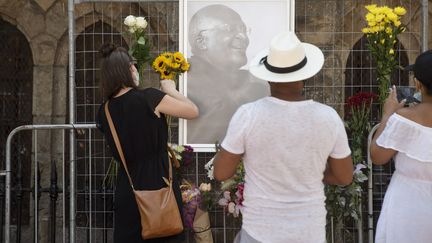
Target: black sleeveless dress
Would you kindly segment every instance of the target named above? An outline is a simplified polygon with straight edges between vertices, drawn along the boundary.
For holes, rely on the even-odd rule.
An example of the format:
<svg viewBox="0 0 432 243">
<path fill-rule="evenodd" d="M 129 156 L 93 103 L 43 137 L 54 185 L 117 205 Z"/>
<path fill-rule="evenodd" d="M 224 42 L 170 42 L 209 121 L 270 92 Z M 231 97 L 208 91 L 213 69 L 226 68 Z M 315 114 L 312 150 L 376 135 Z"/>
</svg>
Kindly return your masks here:
<svg viewBox="0 0 432 243">
<path fill-rule="evenodd" d="M 132 89 L 126 93 L 118 97 L 111 99 L 109 103 L 109 110 L 119 137 L 129 171 L 136 190 L 155 190 L 166 186 L 162 178 L 168 176 L 168 158 L 167 149 L 168 129 L 165 117 L 163 113 L 159 119 L 154 113 L 154 109 L 166 94 L 159 90 L 152 88 L 141 90 Z M 114 212 L 114 243 L 121 243 L 166 242 L 181 242 L 184 238 L 182 234 L 166 238 L 143 240 L 141 237 L 141 228 L 140 217 L 135 198 L 119 156 L 113 139 L 109 127 L 104 110 L 104 104 L 101 104 L 98 115 L 98 125 L 100 129 L 104 134 L 107 142 L 111 149 L 113 156 L 120 164 L 115 191 Z M 181 197 L 179 185 L 174 179 L 174 190 L 181 213 Z"/>
</svg>

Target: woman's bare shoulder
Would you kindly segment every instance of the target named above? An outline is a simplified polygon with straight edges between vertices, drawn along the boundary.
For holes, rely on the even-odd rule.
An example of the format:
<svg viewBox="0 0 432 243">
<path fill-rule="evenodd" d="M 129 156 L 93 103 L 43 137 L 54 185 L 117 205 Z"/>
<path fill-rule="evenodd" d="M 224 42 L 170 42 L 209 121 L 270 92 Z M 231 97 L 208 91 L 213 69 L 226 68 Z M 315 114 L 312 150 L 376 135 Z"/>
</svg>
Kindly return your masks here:
<svg viewBox="0 0 432 243">
<path fill-rule="evenodd" d="M 420 104 L 410 107 L 406 107 L 399 109 L 396 113 L 401 116 L 417 123 L 423 126 L 430 127 L 432 127 L 432 110 L 430 106 L 425 106 L 421 104 Z"/>
</svg>

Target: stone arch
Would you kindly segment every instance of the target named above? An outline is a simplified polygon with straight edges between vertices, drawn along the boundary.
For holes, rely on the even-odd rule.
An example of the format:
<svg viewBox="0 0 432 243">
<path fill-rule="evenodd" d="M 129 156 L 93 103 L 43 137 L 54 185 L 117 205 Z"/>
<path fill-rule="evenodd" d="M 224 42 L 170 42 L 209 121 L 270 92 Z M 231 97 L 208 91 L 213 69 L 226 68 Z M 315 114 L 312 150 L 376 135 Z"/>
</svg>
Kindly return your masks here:
<svg viewBox="0 0 432 243">
<path fill-rule="evenodd" d="M 32 110 L 33 106 L 33 57 L 29 42 L 24 34 L 13 24 L 7 21 L 0 19 L 0 51 L 3 57 L 0 63 L 0 141 L 5 141 L 9 133 L 15 128 L 22 125 L 27 125 L 33 122 Z M 12 183 L 16 186 L 20 186 L 25 188 L 30 186 L 31 164 L 27 162 L 31 160 L 32 145 L 31 133 L 18 133 L 14 138 L 11 145 L 12 164 Z M 30 195 L 26 193 L 20 196 L 23 208 L 21 222 L 28 222 L 29 218 L 29 201 Z M 4 159 L 5 147 L 5 142 L 0 143 L 0 156 Z M 17 222 L 16 210 L 12 208 L 12 221 Z M 17 195 L 13 195 L 14 199 L 17 199 Z"/>
<path fill-rule="evenodd" d="M 53 113 L 60 116 L 65 120 L 68 116 L 67 112 L 68 106 L 68 80 L 67 76 L 68 72 L 69 54 L 69 38 L 67 30 L 59 40 L 54 58 L 54 85 L 53 90 L 55 90 L 53 100 L 60 101 L 53 105 Z M 90 12 L 76 19 L 75 26 L 77 36 L 75 39 L 75 52 L 79 51 L 83 53 L 76 53 L 76 66 L 75 68 L 82 64 L 78 60 L 86 50 L 85 50 L 76 43 L 82 41 L 83 33 L 87 32 L 95 26 L 99 26 L 102 25 L 106 27 L 98 34 L 104 33 L 108 35 L 111 33 L 116 33 L 116 36 L 119 36 L 119 31 L 114 27 L 109 24 L 113 22 L 109 16 L 103 16 L 103 18 L 95 12 Z M 129 40 L 121 38 L 121 42 L 116 44 L 127 46 Z M 79 82 L 78 77 L 81 71 L 76 69 L 75 76 L 75 80 Z M 97 51 L 98 47 L 97 45 L 92 51 Z M 90 61 L 93 57 L 85 59 Z M 94 67 L 98 66 L 96 61 Z M 88 22 L 88 18 L 93 21 Z M 92 120 L 84 122 L 94 122 Z M 82 99 L 76 101 L 82 102 Z M 81 85 L 83 83 L 76 83 Z M 93 56 L 94 52 L 90 55 Z M 87 52 L 88 55 L 91 52 Z"/>
<path fill-rule="evenodd" d="M 349 6 L 344 6 L 346 11 L 343 14 L 343 39 L 342 43 L 343 49 L 350 50 L 352 51 L 342 53 L 341 60 L 347 60 L 342 64 L 346 67 L 345 73 L 350 72 L 348 69 L 353 59 L 353 48 L 357 48 L 361 47 L 362 50 L 369 52 L 365 46 L 365 40 L 363 35 L 360 31 L 364 26 L 365 23 L 364 18 L 365 11 L 357 11 L 360 9 L 365 9 L 363 3 L 358 2 L 354 2 Z M 405 46 L 409 48 L 409 50 L 420 50 L 421 48 L 419 37 L 416 33 L 420 30 L 417 24 L 411 22 L 419 23 L 419 13 L 421 6 L 417 5 L 415 10 L 410 10 L 411 16 L 404 16 L 405 20 L 404 21 L 410 28 L 416 28 L 412 30 L 408 29 L 408 31 L 398 36 L 398 48 L 402 48 L 405 50 Z M 402 65 L 414 62 L 417 53 L 410 51 L 401 51 L 399 54 L 403 56 L 403 61 Z M 345 89 L 345 97 L 348 97 L 354 93 L 349 90 Z M 344 81 L 345 85 L 350 84 L 350 80 L 347 80 L 347 75 L 344 75 Z M 400 2 L 396 2 L 392 5 L 400 5 Z M 366 58 L 370 58 L 369 54 L 363 56 Z M 409 85 L 409 81 L 405 84 L 405 81 L 402 81 L 405 85 Z M 408 74 L 404 74 L 406 80 Z"/>
<path fill-rule="evenodd" d="M 91 123 L 95 122 L 99 107 L 103 100 L 99 87 L 99 77 L 100 57 L 98 50 L 103 43 L 110 42 L 128 48 L 125 41 L 117 30 L 105 22 L 99 20 L 87 26 L 77 37 L 75 41 L 76 45 L 76 69 L 75 73 L 76 91 L 76 121 L 79 123 Z M 105 221 L 98 218 L 93 222 L 87 222 L 87 216 L 83 213 L 77 213 L 77 225 L 98 224 Z M 94 164 L 96 170 L 105 171 L 110 160 L 104 160 Z M 77 163 L 77 174 L 84 174 L 86 170 L 86 163 Z M 77 151 L 78 157 L 85 157 L 86 150 L 85 146 L 78 146 Z M 104 151 L 104 143 L 96 143 L 93 147 L 94 151 Z M 78 190 L 85 188 L 87 182 L 78 178 L 77 183 Z M 86 139 L 85 134 L 79 134 L 77 139 Z M 101 134 L 97 133 L 93 137 L 101 139 Z M 112 224 L 109 222 L 113 219 L 108 219 L 108 224 Z M 78 196 L 77 200 L 83 199 Z M 95 217 L 103 216 L 102 214 Z M 101 227 L 102 225 L 96 225 Z"/>
<path fill-rule="evenodd" d="M 360 92 L 373 92 L 378 94 L 378 84 L 376 80 L 376 75 L 375 62 L 366 46 L 368 42 L 366 36 L 362 36 L 353 46 L 348 57 L 345 67 L 345 101 L 348 97 Z M 392 83 L 398 86 L 409 86 L 409 72 L 398 69 L 393 72 L 391 77 Z M 396 59 L 401 66 L 407 66 L 409 63 L 408 56 L 402 43 L 398 42 L 396 50 Z M 377 103 L 372 109 L 373 119 L 378 121 L 379 115 L 379 107 Z"/>
<path fill-rule="evenodd" d="M 127 44 L 118 31 L 108 24 L 100 20 L 90 25 L 78 35 L 75 42 L 76 44 L 76 69 L 75 76 L 77 91 L 77 115 L 77 122 L 93 122 L 97 113 L 97 107 L 102 101 L 102 97 L 99 90 L 99 74 L 98 70 L 99 66 L 100 58 L 98 51 L 102 44 L 107 42 L 111 42 L 117 45 L 121 45 L 127 49 Z"/>
<path fill-rule="evenodd" d="M 348 50 L 352 48 L 363 35 L 360 31 L 364 26 L 365 22 L 364 17 L 365 11 L 359 11 L 359 9 L 364 10 L 364 2 L 357 2 L 353 1 L 351 6 L 344 6 L 346 10 L 343 14 L 343 19 L 342 23 L 343 33 L 349 33 L 347 34 L 343 34 L 344 36 L 342 44 Z M 402 45 L 407 46 L 412 50 L 420 50 L 420 36 L 414 34 L 420 32 L 421 14 L 421 5 L 419 4 L 416 9 L 409 12 L 413 13 L 409 16 L 404 16 L 404 22 L 408 24 L 410 28 L 411 27 L 416 29 L 412 30 L 408 29 L 407 33 L 397 36 L 399 37 L 399 41 Z M 410 63 L 415 60 L 416 55 L 411 52 L 407 52 Z M 342 56 L 342 60 L 347 60 L 350 52 L 344 52 L 344 56 Z M 401 5 L 401 2 L 395 1 L 394 5 Z M 429 8 L 429 12 L 432 13 L 432 8 Z M 429 35 L 432 35 L 431 31 Z M 415 22 L 414 24 L 410 22 Z"/>
<path fill-rule="evenodd" d="M 7 22 L 14 26 L 24 35 L 26 39 L 30 42 L 34 35 L 33 36 L 32 30 L 30 30 L 26 27 L 26 23 L 22 22 L 24 21 L 18 17 L 18 13 L 15 11 L 18 9 L 14 9 L 11 7 L 9 8 L 5 8 L 0 10 L 0 20 L 6 21 Z M 18 5 L 15 7 L 22 8 L 23 8 L 24 2 L 25 1 L 17 1 L 13 3 Z"/>
</svg>

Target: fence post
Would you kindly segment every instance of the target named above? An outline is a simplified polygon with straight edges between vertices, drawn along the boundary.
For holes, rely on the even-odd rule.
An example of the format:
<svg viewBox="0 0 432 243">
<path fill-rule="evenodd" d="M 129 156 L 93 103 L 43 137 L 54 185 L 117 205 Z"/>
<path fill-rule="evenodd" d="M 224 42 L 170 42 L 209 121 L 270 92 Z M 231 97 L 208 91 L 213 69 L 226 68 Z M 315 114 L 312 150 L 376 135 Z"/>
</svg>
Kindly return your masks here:
<svg viewBox="0 0 432 243">
<path fill-rule="evenodd" d="M 54 159 L 51 163 L 51 175 L 50 192 L 49 190 L 50 198 L 50 241 L 51 243 L 55 243 L 56 239 L 56 204 L 58 196 L 57 179 L 56 161 L 55 163 Z"/>
<path fill-rule="evenodd" d="M 15 187 L 17 204 L 17 211 L 18 209 L 17 216 L 17 223 L 16 238 L 16 242 L 19 243 L 21 242 L 21 235 L 22 207 L 22 165 L 21 161 L 18 161 L 18 169 L 16 177 L 17 182 L 17 186 Z"/>
<path fill-rule="evenodd" d="M 376 124 L 371 130 L 368 136 L 367 151 L 367 159 L 369 172 L 368 179 L 368 243 L 373 243 L 374 241 L 374 237 L 373 218 L 373 171 L 372 166 L 373 168 L 372 161 L 370 155 L 370 147 L 372 140 L 374 134 L 378 128 L 379 124 Z"/>
</svg>

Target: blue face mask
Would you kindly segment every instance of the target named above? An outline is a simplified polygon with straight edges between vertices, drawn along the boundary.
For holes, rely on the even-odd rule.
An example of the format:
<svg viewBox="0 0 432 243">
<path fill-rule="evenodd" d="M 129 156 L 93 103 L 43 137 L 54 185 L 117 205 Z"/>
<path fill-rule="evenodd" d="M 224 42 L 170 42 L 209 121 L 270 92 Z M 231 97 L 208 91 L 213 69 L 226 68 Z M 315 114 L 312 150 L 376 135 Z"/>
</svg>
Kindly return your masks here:
<svg viewBox="0 0 432 243">
<path fill-rule="evenodd" d="M 418 92 L 414 93 L 413 97 L 419 101 L 421 102 L 422 101 L 422 97 L 421 92 Z"/>
</svg>

